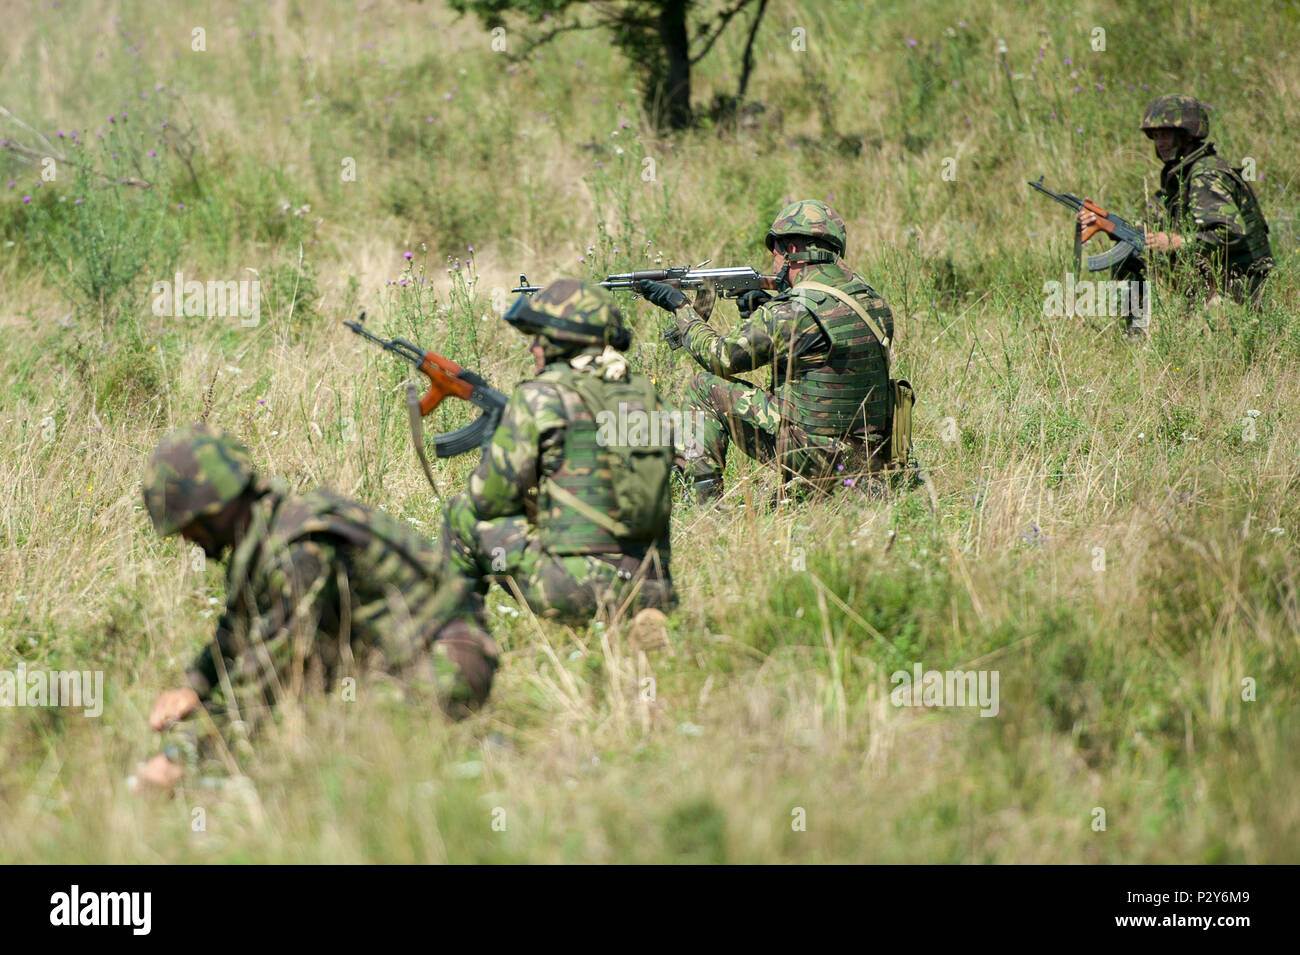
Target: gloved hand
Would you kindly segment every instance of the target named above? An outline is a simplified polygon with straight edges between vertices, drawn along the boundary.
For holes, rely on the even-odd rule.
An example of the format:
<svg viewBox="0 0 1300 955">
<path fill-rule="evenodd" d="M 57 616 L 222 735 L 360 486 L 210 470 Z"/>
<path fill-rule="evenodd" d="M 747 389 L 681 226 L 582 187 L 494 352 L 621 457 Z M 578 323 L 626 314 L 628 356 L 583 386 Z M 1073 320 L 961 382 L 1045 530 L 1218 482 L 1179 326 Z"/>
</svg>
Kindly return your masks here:
<svg viewBox="0 0 1300 955">
<path fill-rule="evenodd" d="M 663 334 L 664 339 L 671 350 L 676 350 L 682 348 L 684 343 L 680 333 L 676 327 L 672 327 L 665 330 Z"/>
<path fill-rule="evenodd" d="M 737 298 L 737 303 L 739 314 L 742 319 L 748 319 L 753 312 L 773 297 L 771 293 L 761 289 L 755 289 L 744 293 Z"/>
<path fill-rule="evenodd" d="M 689 303 L 687 297 L 678 289 L 665 283 L 641 280 L 636 286 L 636 291 L 653 304 L 675 315 L 676 310 Z"/>
</svg>

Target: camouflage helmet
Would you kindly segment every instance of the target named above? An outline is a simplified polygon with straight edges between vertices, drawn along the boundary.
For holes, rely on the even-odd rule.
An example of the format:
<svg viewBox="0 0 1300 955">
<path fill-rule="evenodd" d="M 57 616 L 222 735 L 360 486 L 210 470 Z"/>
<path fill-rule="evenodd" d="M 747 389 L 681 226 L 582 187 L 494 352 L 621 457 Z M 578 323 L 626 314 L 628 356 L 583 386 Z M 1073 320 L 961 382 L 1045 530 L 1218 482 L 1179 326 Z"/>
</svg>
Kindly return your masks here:
<svg viewBox="0 0 1300 955">
<path fill-rule="evenodd" d="M 532 296 L 521 295 L 503 318 L 522 333 L 540 335 L 565 350 L 564 346 L 611 345 L 621 351 L 630 346 L 630 334 L 624 326 L 621 314 L 611 293 L 600 286 L 587 284 L 577 279 L 568 278 L 555 281 Z"/>
<path fill-rule="evenodd" d="M 169 535 L 177 532 L 198 518 L 218 513 L 245 490 L 255 478 L 247 447 L 223 432 L 216 432 L 200 424 L 177 429 L 161 441 L 150 457 L 143 482 L 144 503 L 159 534 Z"/>
<path fill-rule="evenodd" d="M 815 238 L 831 246 L 837 256 L 844 256 L 847 240 L 845 222 L 835 211 L 819 200 L 800 200 L 787 205 L 777 216 L 767 234 L 765 243 L 768 250 L 773 251 L 776 238 L 784 236 L 801 236 Z"/>
<path fill-rule="evenodd" d="M 1193 139 L 1204 139 L 1208 134 L 1208 117 L 1205 105 L 1194 97 L 1187 95 L 1164 95 L 1157 97 L 1146 107 L 1139 128 L 1150 137 L 1155 130 L 1173 128 L 1182 130 Z"/>
</svg>

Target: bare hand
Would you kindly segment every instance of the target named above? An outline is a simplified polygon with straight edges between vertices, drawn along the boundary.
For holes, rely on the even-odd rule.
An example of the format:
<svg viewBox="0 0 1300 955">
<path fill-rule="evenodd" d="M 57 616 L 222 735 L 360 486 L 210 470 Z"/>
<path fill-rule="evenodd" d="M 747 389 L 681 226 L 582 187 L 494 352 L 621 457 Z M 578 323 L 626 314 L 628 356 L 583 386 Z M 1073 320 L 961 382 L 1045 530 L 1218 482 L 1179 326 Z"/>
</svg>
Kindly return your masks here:
<svg viewBox="0 0 1300 955">
<path fill-rule="evenodd" d="M 1094 225 L 1097 221 L 1098 217 L 1096 213 L 1086 208 L 1082 208 L 1077 214 L 1076 218 L 1081 228 L 1086 229 Z M 1090 201 L 1085 198 L 1085 202 Z"/>
<path fill-rule="evenodd" d="M 189 687 L 179 689 L 174 689 L 163 692 L 154 703 L 149 716 L 149 726 L 160 733 L 174 723 L 183 719 L 195 711 L 201 703 L 196 692 Z"/>
<path fill-rule="evenodd" d="M 182 767 L 170 761 L 166 755 L 159 753 L 138 767 L 135 777 L 135 789 L 145 791 L 171 789 L 179 782 L 184 774 Z"/>
<path fill-rule="evenodd" d="M 1183 239 L 1180 235 L 1163 232 L 1145 233 L 1145 240 L 1146 248 L 1158 252 L 1164 253 L 1177 250 L 1183 246 Z"/>
</svg>

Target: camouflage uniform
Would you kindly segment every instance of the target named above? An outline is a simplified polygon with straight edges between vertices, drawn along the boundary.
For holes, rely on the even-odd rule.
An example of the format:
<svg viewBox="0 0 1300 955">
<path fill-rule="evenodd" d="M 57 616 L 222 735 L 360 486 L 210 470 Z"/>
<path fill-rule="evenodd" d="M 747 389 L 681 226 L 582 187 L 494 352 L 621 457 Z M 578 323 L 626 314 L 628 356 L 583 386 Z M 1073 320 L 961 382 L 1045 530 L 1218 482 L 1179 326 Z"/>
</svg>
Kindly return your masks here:
<svg viewBox="0 0 1300 955">
<path fill-rule="evenodd" d="M 681 329 L 682 344 L 705 370 L 690 382 L 685 393 L 690 428 L 679 449 L 681 459 L 695 479 L 697 488 L 716 493 L 731 442 L 756 459 L 776 464 L 785 478 L 796 474 L 821 490 L 857 482 L 863 474 L 879 471 L 887 460 L 890 419 L 888 366 L 880 343 L 869 326 L 845 303 L 827 293 L 800 287 L 810 281 L 842 290 L 854 298 L 891 340 L 894 322 L 889 307 L 863 277 L 849 269 L 842 259 L 844 227 L 837 214 L 818 201 L 801 201 L 782 210 L 768 235 L 769 250 L 779 235 L 809 235 L 827 238 L 837 251 L 814 249 L 804 252 L 800 283 L 764 304 L 742 326 L 724 336 L 691 315 Z M 768 364 L 772 366 L 771 386 L 765 391 L 735 377 Z"/>
<path fill-rule="evenodd" d="M 460 717 L 487 698 L 496 664 L 497 648 L 479 624 L 474 602 L 463 580 L 448 572 L 437 547 L 399 520 L 321 488 L 300 496 L 289 496 L 281 483 L 259 480 L 252 472 L 244 446 L 200 426 L 179 431 L 161 443 L 150 461 L 144 484 L 146 504 L 160 534 L 175 534 L 197 519 L 213 516 L 242 495 L 249 499 L 249 522 L 234 542 L 227 569 L 226 606 L 212 639 L 187 671 L 187 681 L 222 729 L 235 720 L 254 727 L 282 697 L 328 689 L 346 675 L 394 673 L 430 686 L 447 713 Z"/>
<path fill-rule="evenodd" d="M 1274 264 L 1268 239 L 1268 227 L 1252 188 L 1239 172 L 1216 153 L 1213 143 L 1203 141 L 1208 133 L 1208 120 L 1204 106 L 1192 96 L 1159 96 L 1147 107 L 1140 128 L 1149 135 L 1158 128 L 1182 129 L 1196 142 L 1192 151 L 1165 163 L 1161 171 L 1161 187 L 1157 196 L 1161 203 L 1156 225 L 1160 230 L 1181 234 L 1195 257 L 1195 267 L 1210 290 L 1230 295 L 1234 300 L 1258 306 L 1265 281 Z M 1135 262 L 1120 277 L 1143 278 L 1142 266 Z M 1176 263 L 1179 252 L 1170 257 Z"/>
<path fill-rule="evenodd" d="M 494 580 L 523 599 L 540 616 L 582 623 L 601 612 L 648 606 L 670 611 L 675 602 L 669 568 L 671 434 L 651 428 L 638 435 L 628 426 L 619 434 L 619 408 L 627 421 L 661 422 L 662 405 L 649 379 L 630 370 L 620 353 L 631 343 L 610 294 L 575 280 L 560 280 L 528 300 L 522 297 L 505 319 L 521 330 L 541 336 L 546 363 L 536 378 L 522 383 L 511 396 L 492 440 L 463 493 L 446 502 L 443 545 L 448 559 L 481 595 Z"/>
</svg>

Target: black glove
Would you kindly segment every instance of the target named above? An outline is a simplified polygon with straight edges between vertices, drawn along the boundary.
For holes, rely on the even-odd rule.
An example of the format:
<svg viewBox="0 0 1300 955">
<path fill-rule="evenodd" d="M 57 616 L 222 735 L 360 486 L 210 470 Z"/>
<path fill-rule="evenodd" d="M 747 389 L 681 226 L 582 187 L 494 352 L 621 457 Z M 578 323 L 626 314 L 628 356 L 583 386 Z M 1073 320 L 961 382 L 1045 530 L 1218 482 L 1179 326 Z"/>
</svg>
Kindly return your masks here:
<svg viewBox="0 0 1300 955">
<path fill-rule="evenodd" d="M 641 280 L 636 286 L 636 291 L 653 304 L 671 313 L 675 313 L 677 309 L 688 304 L 688 298 L 678 289 L 665 283 Z"/>
<path fill-rule="evenodd" d="M 771 293 L 760 289 L 755 289 L 744 293 L 737 298 L 737 303 L 739 314 L 742 319 L 748 319 L 753 312 L 773 297 Z"/>
<path fill-rule="evenodd" d="M 676 350 L 682 348 L 684 344 L 679 330 L 675 327 L 664 330 L 663 336 L 665 341 L 669 346 L 670 350 Z"/>
</svg>

